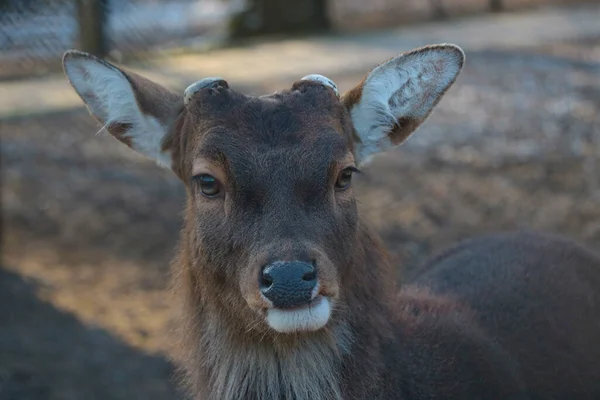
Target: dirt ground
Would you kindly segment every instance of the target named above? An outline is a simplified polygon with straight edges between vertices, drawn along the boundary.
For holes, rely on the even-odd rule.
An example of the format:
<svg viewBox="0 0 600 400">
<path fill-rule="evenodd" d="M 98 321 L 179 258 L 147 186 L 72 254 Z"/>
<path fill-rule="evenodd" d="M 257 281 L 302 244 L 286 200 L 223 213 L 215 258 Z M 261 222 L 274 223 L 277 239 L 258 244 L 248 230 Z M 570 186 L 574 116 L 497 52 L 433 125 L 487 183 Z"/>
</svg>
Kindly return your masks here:
<svg viewBox="0 0 600 400">
<path fill-rule="evenodd" d="M 167 291 L 168 269 L 181 222 L 182 188 L 172 174 L 133 154 L 106 135 L 93 135 L 99 128 L 83 111 L 66 114 L 1 122 L 3 256 L 0 272 L 0 399 L 67 399 L 176 399 L 168 356 L 173 311 Z M 378 158 L 356 182 L 362 211 L 375 226 L 398 259 L 399 271 L 409 273 L 425 256 L 457 240 L 485 232 L 526 228 L 562 233 L 600 249 L 600 38 L 572 43 L 555 43 L 517 52 L 508 50 L 470 53 L 464 72 L 430 119 L 403 147 Z M 357 75 L 331 77 L 345 90 L 361 78 Z M 277 81 L 272 86 L 263 90 L 282 89 Z"/>
</svg>

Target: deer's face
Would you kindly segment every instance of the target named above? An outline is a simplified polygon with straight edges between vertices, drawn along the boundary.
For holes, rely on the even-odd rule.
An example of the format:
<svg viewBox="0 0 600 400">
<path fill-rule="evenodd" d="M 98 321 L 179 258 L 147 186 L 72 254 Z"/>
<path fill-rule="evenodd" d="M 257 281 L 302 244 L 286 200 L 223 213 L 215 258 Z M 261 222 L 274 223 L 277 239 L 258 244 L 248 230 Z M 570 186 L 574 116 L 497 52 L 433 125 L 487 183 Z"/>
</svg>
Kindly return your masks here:
<svg viewBox="0 0 600 400">
<path fill-rule="evenodd" d="M 179 134 L 187 137 L 183 163 L 184 181 L 187 185 L 193 218 L 191 229 L 200 261 L 199 265 L 207 274 L 217 277 L 222 286 L 219 290 L 232 296 L 231 306 L 235 305 L 235 293 L 242 296 L 247 307 L 267 318 L 268 324 L 278 331 L 319 328 L 327 322 L 332 306 L 339 294 L 338 276 L 340 267 L 346 264 L 356 227 L 357 217 L 351 185 L 352 173 L 357 170 L 352 150 L 352 127 L 348 113 L 332 88 L 308 80 L 297 82 L 290 91 L 258 98 L 245 96 L 229 89 L 223 84 L 208 90 L 199 90 L 191 95 L 185 107 L 183 128 Z"/>
<path fill-rule="evenodd" d="M 464 57 L 460 49 L 450 44 L 423 48 L 404 54 L 377 67 L 357 86 L 340 99 L 332 81 L 314 74 L 296 83 L 288 90 L 268 96 L 252 97 L 235 92 L 221 78 L 205 79 L 190 86 L 181 97 L 145 79 L 79 52 L 67 52 L 64 62 L 71 83 L 94 115 L 112 135 L 132 148 L 172 168 L 187 187 L 188 199 L 184 240 L 192 273 L 197 278 L 199 294 L 212 299 L 250 329 L 272 330 L 283 333 L 315 331 L 326 327 L 336 307 L 344 298 L 343 282 L 353 264 L 358 219 L 351 177 L 371 155 L 399 145 L 423 122 L 459 73 Z"/>
</svg>

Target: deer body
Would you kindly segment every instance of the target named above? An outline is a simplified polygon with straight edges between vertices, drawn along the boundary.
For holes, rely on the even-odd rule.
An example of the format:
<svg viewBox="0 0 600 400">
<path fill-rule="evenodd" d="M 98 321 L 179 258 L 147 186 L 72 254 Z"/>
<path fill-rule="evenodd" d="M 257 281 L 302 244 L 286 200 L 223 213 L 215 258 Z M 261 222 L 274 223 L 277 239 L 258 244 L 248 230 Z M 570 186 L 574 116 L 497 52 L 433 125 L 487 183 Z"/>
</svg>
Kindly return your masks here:
<svg viewBox="0 0 600 400">
<path fill-rule="evenodd" d="M 173 170 L 186 186 L 188 197 L 178 256 L 174 263 L 174 288 L 182 304 L 177 360 L 192 398 L 207 400 L 458 399 L 596 399 L 600 394 L 600 259 L 591 252 L 562 238 L 528 233 L 490 236 L 460 244 L 428 262 L 417 277 L 397 287 L 392 266 L 376 235 L 359 216 L 350 178 L 371 156 L 401 144 L 422 123 L 455 80 L 465 57 L 456 45 L 438 45 L 407 52 L 374 68 L 360 84 L 340 98 L 336 85 L 321 75 L 310 75 L 292 85 L 291 90 L 257 98 L 235 93 L 222 78 L 207 78 L 191 85 L 181 97 L 151 82 L 84 53 L 67 52 L 63 63 L 71 83 L 93 114 L 116 139 Z"/>
<path fill-rule="evenodd" d="M 487 236 L 457 245 L 431 260 L 423 267 L 419 276 L 398 288 L 390 284 L 395 278 L 384 252 L 367 230 L 364 238 L 356 243 L 365 247 L 355 265 L 357 276 L 369 275 L 360 269 L 378 267 L 371 281 L 357 280 L 348 297 L 347 323 L 332 331 L 307 337 L 250 338 L 247 332 L 225 327 L 198 311 L 197 303 L 188 304 L 185 320 L 194 324 L 181 348 L 191 386 L 200 399 L 217 397 L 206 389 L 215 370 L 221 372 L 222 398 L 241 399 L 283 398 L 330 399 L 532 399 L 597 399 L 600 394 L 600 341 L 598 336 L 600 316 L 600 257 L 577 244 L 558 237 L 528 232 Z M 191 291 L 190 279 L 181 279 L 179 283 Z M 184 290 L 184 302 L 194 299 Z M 197 361 L 208 359 L 215 363 L 211 366 Z M 185 353 L 195 348 L 197 353 Z M 278 394 L 269 395 L 268 389 Z"/>
</svg>

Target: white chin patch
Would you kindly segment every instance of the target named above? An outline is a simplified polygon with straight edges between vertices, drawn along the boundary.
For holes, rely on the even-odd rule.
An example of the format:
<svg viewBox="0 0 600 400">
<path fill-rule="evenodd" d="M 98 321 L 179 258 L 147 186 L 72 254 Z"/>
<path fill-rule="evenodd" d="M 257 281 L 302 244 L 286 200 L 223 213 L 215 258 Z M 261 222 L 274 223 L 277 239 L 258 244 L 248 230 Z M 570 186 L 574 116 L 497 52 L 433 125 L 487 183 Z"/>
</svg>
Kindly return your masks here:
<svg viewBox="0 0 600 400">
<path fill-rule="evenodd" d="M 319 296 L 313 302 L 303 307 L 291 309 L 279 309 L 275 308 L 267 310 L 267 322 L 270 327 L 280 333 L 288 333 L 306 331 L 314 331 L 323 328 L 329 320 L 331 312 L 331 306 L 328 298 Z"/>
</svg>

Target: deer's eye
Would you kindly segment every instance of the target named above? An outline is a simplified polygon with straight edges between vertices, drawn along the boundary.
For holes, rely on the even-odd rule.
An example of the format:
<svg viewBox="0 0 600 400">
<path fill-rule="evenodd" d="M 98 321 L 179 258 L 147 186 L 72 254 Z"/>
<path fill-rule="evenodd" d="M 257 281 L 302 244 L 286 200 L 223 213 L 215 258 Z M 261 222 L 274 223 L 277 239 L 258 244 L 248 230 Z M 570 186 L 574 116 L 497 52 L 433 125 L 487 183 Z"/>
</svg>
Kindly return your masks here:
<svg viewBox="0 0 600 400">
<path fill-rule="evenodd" d="M 220 185 L 218 181 L 213 176 L 206 174 L 201 174 L 193 177 L 193 179 L 199 187 L 201 194 L 207 197 L 214 197 L 220 193 Z"/>
<path fill-rule="evenodd" d="M 335 189 L 338 191 L 343 191 L 349 188 L 351 184 L 352 178 L 353 173 L 360 171 L 353 167 L 349 167 L 342 170 L 339 174 L 336 180 L 335 185 Z"/>
</svg>

